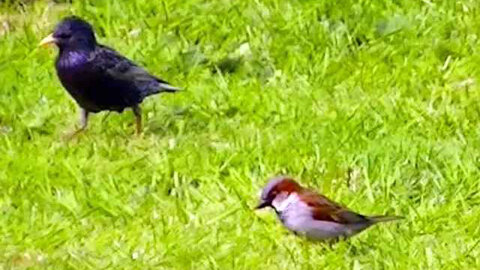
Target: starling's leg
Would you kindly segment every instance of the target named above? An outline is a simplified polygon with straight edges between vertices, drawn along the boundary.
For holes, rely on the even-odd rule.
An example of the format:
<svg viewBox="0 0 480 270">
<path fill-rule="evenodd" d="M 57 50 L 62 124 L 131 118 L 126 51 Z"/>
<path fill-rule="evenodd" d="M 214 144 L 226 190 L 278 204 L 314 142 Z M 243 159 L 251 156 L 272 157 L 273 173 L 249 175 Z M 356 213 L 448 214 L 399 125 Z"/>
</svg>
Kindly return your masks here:
<svg viewBox="0 0 480 270">
<path fill-rule="evenodd" d="M 135 116 L 136 124 L 136 131 L 137 135 L 140 134 L 141 134 L 142 128 L 142 120 L 141 109 L 139 105 L 136 105 L 132 107 L 132 110 Z"/>
<path fill-rule="evenodd" d="M 89 112 L 86 110 L 82 108 L 80 108 L 80 129 L 77 131 L 82 131 L 86 129 L 88 124 L 88 122 Z"/>
</svg>

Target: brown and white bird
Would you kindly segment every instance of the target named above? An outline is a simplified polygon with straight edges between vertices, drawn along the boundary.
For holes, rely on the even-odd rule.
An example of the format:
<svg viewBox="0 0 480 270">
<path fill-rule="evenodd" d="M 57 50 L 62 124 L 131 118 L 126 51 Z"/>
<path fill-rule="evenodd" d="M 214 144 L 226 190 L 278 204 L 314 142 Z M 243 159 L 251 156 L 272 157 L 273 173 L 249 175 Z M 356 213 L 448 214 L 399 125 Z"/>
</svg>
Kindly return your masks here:
<svg viewBox="0 0 480 270">
<path fill-rule="evenodd" d="M 336 203 L 324 196 L 307 189 L 301 186 L 293 179 L 286 177 L 278 177 L 270 180 L 262 191 L 260 203 L 257 207 L 257 209 L 268 207 L 273 208 L 284 226 L 294 233 L 305 236 L 308 240 L 332 240 L 352 236 L 360 232 L 377 223 L 397 220 L 403 218 L 396 216 L 365 216 L 354 212 Z"/>
</svg>

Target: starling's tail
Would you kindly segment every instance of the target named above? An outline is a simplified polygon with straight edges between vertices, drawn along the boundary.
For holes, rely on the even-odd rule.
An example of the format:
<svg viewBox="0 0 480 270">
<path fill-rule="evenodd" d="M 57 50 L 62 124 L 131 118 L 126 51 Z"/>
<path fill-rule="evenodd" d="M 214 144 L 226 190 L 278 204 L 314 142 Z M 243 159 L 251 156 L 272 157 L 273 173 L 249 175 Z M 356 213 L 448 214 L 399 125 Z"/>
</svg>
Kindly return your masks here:
<svg viewBox="0 0 480 270">
<path fill-rule="evenodd" d="M 152 95 L 164 92 L 170 93 L 174 93 L 182 90 L 182 89 L 175 87 L 171 85 L 167 82 L 157 78 L 152 79 L 154 80 L 151 79 L 145 82 L 141 81 L 143 87 L 141 87 L 142 91 L 143 98 Z"/>
<path fill-rule="evenodd" d="M 181 88 L 175 87 L 171 85 L 166 82 L 159 82 L 159 92 L 168 92 L 172 93 L 177 92 L 182 90 Z"/>
<path fill-rule="evenodd" d="M 402 219 L 405 217 L 397 216 L 386 216 L 380 215 L 378 216 L 374 216 L 368 217 L 369 220 L 374 223 L 385 222 L 393 221 Z"/>
</svg>

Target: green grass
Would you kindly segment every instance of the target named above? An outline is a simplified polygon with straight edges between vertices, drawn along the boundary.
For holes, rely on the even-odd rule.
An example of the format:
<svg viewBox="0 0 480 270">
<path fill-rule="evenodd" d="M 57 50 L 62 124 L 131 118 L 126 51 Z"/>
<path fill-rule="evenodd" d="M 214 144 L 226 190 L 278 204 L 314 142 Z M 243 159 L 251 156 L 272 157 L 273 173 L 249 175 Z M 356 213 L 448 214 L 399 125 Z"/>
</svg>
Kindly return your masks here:
<svg viewBox="0 0 480 270">
<path fill-rule="evenodd" d="M 456 1 L 226 1 L 139 1 L 94 0 L 60 4 L 38 1 L 21 6 L 3 3 L 0 7 L 0 269 L 420 269 L 473 269 L 480 264 L 480 168 L 480 87 L 480 6 L 476 0 Z M 77 126 L 77 107 L 57 80 L 53 65 L 56 50 L 36 48 L 39 41 L 50 32 L 61 17 L 71 14 L 79 15 L 94 24 L 99 41 L 113 47 L 171 83 L 187 90 L 179 94 L 150 97 L 144 104 L 145 130 L 143 137 L 135 137 L 132 112 L 93 115 L 88 131 L 77 139 L 65 141 L 62 136 Z M 285 173 L 364 214 L 393 214 L 406 216 L 401 222 L 380 225 L 333 247 L 310 243 L 287 232 L 269 211 L 253 212 L 260 190 L 269 177 Z"/>
</svg>

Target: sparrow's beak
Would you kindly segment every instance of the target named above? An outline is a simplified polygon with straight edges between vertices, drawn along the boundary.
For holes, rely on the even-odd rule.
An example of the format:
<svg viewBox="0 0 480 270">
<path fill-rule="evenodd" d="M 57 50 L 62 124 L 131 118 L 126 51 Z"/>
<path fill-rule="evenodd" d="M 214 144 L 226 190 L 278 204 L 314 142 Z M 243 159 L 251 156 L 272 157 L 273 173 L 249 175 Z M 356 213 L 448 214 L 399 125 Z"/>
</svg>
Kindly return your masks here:
<svg viewBox="0 0 480 270">
<path fill-rule="evenodd" d="M 40 41 L 39 46 L 46 46 L 52 43 L 56 43 L 57 41 L 57 40 L 54 36 L 53 38 L 53 34 L 51 34 L 49 35 Z"/>
<path fill-rule="evenodd" d="M 260 203 L 256 208 L 256 209 L 260 209 L 270 206 L 270 203 L 266 201 L 261 201 Z"/>
</svg>

